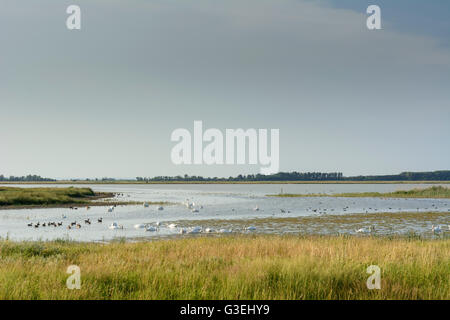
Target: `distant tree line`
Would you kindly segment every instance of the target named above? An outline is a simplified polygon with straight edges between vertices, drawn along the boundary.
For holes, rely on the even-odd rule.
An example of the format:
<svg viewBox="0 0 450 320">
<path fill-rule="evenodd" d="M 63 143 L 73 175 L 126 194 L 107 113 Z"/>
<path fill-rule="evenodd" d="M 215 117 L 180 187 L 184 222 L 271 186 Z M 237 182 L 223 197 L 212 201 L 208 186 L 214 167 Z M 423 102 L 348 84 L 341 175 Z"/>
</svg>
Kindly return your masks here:
<svg viewBox="0 0 450 320">
<path fill-rule="evenodd" d="M 344 177 L 342 172 L 337 172 L 326 173 L 320 172 L 281 172 L 270 175 L 255 174 L 243 175 L 239 175 L 235 177 L 222 178 L 214 177 L 190 176 L 186 174 L 183 176 L 158 176 L 150 178 L 142 177 L 136 177 L 136 181 L 144 181 L 148 182 L 155 181 L 160 182 L 183 181 L 187 182 L 194 181 L 203 181 L 207 182 L 222 181 L 300 181 L 450 181 L 450 170 L 444 170 L 446 171 L 423 172 L 405 172 L 395 175 L 384 175 L 352 176 Z"/>
<path fill-rule="evenodd" d="M 399 174 L 395 175 L 379 175 L 363 176 L 345 177 L 344 180 L 361 181 L 450 181 L 450 170 L 441 170 L 443 171 L 425 172 L 403 172 Z"/>
<path fill-rule="evenodd" d="M 37 175 L 17 176 L 9 176 L 9 178 L 4 176 L 3 174 L 0 174 L 0 181 L 18 181 L 16 182 L 25 181 L 29 182 L 42 181 L 56 181 L 55 179 L 45 178 L 42 177 Z"/>
</svg>

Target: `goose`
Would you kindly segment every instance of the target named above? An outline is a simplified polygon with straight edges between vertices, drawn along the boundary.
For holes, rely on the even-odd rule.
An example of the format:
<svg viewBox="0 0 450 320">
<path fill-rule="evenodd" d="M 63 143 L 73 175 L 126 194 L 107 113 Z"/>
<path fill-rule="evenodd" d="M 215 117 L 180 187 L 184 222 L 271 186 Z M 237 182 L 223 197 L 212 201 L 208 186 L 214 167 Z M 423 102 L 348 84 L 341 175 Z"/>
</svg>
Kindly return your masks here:
<svg viewBox="0 0 450 320">
<path fill-rule="evenodd" d="M 79 229 L 81 229 L 81 225 L 80 224 L 76 224 L 76 228 Z"/>
<path fill-rule="evenodd" d="M 257 206 L 255 206 L 253 210 L 255 211 L 259 211 L 259 207 Z"/>
<path fill-rule="evenodd" d="M 57 222 L 59 223 L 56 225 L 61 226 L 64 224 L 62 222 Z"/>
<path fill-rule="evenodd" d="M 200 211 L 198 209 L 194 208 L 190 211 L 193 213 L 197 213 Z"/>
<path fill-rule="evenodd" d="M 102 223 L 103 219 L 104 218 L 101 218 L 97 219 L 98 223 Z"/>
<path fill-rule="evenodd" d="M 108 208 L 108 212 L 113 212 L 114 210 L 114 206 L 112 206 Z"/>
<path fill-rule="evenodd" d="M 34 225 L 32 223 L 28 223 L 27 226 L 32 227 Z"/>
<path fill-rule="evenodd" d="M 91 224 L 90 219 L 86 219 L 84 220 L 85 224 Z"/>
<path fill-rule="evenodd" d="M 67 228 L 68 229 L 70 230 L 71 229 L 71 225 L 68 225 Z"/>
<path fill-rule="evenodd" d="M 281 213 L 285 213 L 285 210 L 284 209 L 280 209 Z"/>
<path fill-rule="evenodd" d="M 35 228 L 39 228 L 39 224 L 35 224 L 34 226 Z"/>
<path fill-rule="evenodd" d="M 441 232 L 442 231 L 440 226 L 436 226 L 432 225 L 432 232 L 435 234 L 440 234 Z"/>
</svg>

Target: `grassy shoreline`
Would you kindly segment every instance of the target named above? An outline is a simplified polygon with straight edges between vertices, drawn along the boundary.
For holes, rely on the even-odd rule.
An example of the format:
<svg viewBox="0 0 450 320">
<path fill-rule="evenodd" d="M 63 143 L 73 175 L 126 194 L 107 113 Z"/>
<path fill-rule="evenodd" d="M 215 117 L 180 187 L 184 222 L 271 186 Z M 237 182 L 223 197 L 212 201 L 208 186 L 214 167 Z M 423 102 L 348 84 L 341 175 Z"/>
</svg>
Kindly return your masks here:
<svg viewBox="0 0 450 320">
<path fill-rule="evenodd" d="M 0 241 L 0 299 L 450 299 L 450 260 L 450 240 L 422 240 L 402 238 L 389 238 L 337 236 L 233 236 L 216 238 L 205 237 L 147 242 L 98 244 L 60 241 L 50 242 L 22 242 Z M 367 277 L 366 268 L 371 265 L 378 265 L 381 269 L 381 290 L 368 290 L 366 286 Z M 81 290 L 68 290 L 66 286 L 68 265 L 78 265 L 81 271 Z"/>
<path fill-rule="evenodd" d="M 272 197 L 336 197 L 366 197 L 389 198 L 418 198 L 441 199 L 450 199 L 450 188 L 439 186 L 433 186 L 433 187 L 422 189 L 416 189 L 404 191 L 402 190 L 386 193 L 373 192 L 351 193 L 346 193 L 326 194 L 322 193 L 300 194 L 278 194 L 266 195 Z"/>
<path fill-rule="evenodd" d="M 143 204 L 143 202 L 129 201 L 99 201 L 97 200 L 109 199 L 113 198 L 116 194 L 108 192 L 95 192 L 89 188 L 75 188 L 71 187 L 65 188 L 28 188 L 6 187 L 0 187 L 0 210 L 15 209 L 55 208 L 62 208 L 86 206 L 100 206 L 123 205 L 134 205 Z M 147 202 L 154 205 L 171 204 L 167 202 Z"/>
</svg>

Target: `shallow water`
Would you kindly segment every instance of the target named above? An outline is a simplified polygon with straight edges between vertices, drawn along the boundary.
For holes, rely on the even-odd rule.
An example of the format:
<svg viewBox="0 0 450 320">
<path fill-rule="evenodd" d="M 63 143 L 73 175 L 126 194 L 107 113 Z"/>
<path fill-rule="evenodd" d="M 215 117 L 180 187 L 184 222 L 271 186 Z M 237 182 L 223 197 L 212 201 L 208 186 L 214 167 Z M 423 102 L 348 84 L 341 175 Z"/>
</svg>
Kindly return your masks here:
<svg viewBox="0 0 450 320">
<path fill-rule="evenodd" d="M 70 239 L 78 241 L 106 241 L 118 238 L 132 239 L 146 237 L 152 238 L 165 237 L 179 234 L 181 228 L 188 229 L 195 226 L 218 229 L 224 228 L 247 233 L 243 228 L 250 225 L 256 226 L 256 230 L 250 232 L 278 234 L 293 233 L 323 234 L 354 233 L 354 229 L 373 225 L 377 228 L 377 232 L 383 234 L 412 232 L 423 234 L 430 234 L 431 224 L 450 224 L 450 199 L 396 199 L 319 197 L 297 198 L 286 198 L 266 197 L 267 194 L 279 193 L 282 189 L 284 193 L 331 193 L 354 192 L 386 192 L 428 187 L 431 185 L 389 184 L 254 184 L 173 185 L 153 184 L 146 185 L 103 184 L 101 185 L 83 185 L 97 191 L 105 191 L 123 194 L 114 200 L 127 201 L 169 201 L 177 204 L 164 206 L 164 211 L 157 210 L 157 206 L 144 207 L 140 205 L 119 206 L 111 213 L 107 213 L 107 207 L 92 207 L 88 210 L 83 207 L 73 210 L 66 208 L 8 210 L 0 210 L 0 237 L 16 240 L 41 240 Z M 388 218 L 373 219 L 373 214 L 380 212 L 413 212 L 418 213 L 428 211 L 446 213 L 425 219 L 411 218 L 400 219 Z M 152 232 L 134 228 L 135 224 L 153 224 L 161 222 L 157 232 Z M 27 227 L 28 223 L 63 222 L 63 227 Z M 367 219 L 360 217 L 352 222 L 339 220 L 341 216 L 349 217 L 358 213 L 367 214 Z M 302 218 L 312 217 L 317 218 L 304 223 L 294 223 L 287 218 Z M 199 212 L 193 213 L 183 203 L 187 200 L 194 203 Z M 67 229 L 67 225 L 75 220 L 82 225 L 81 229 Z M 125 228 L 118 230 L 111 230 L 107 227 L 113 222 L 117 222 Z M 88 218 L 93 222 L 88 226 L 83 221 Z M 37 187 L 41 185 L 18 185 L 22 187 Z M 177 227 L 172 229 L 167 226 L 172 223 L 176 223 Z M 99 217 L 104 218 L 102 223 L 96 222 Z M 62 188 L 70 185 L 55 185 Z"/>
</svg>

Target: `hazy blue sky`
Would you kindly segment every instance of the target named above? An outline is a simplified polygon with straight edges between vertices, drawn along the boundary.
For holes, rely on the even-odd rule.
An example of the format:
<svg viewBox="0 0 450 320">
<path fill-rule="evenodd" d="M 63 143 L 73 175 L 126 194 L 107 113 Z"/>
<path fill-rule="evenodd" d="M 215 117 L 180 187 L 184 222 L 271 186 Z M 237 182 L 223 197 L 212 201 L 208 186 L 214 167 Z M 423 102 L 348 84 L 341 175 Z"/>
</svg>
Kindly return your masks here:
<svg viewBox="0 0 450 320">
<path fill-rule="evenodd" d="M 203 120 L 205 128 L 280 128 L 280 171 L 342 171 L 345 175 L 396 173 L 402 171 L 450 169 L 450 1 L 250 0 L 127 0 L 42 1 L 0 0 L 0 174 L 11 175 L 37 174 L 53 177 L 125 177 L 188 174 L 211 176 L 224 176 L 259 172 L 259 166 L 176 166 L 171 163 L 170 151 L 174 145 L 169 136 L 176 127 L 192 130 L 194 120 Z M 66 7 L 77 3 L 82 9 L 82 30 L 69 32 L 66 27 Z M 382 30 L 369 31 L 366 27 L 366 8 L 370 3 L 381 6 Z"/>
</svg>

